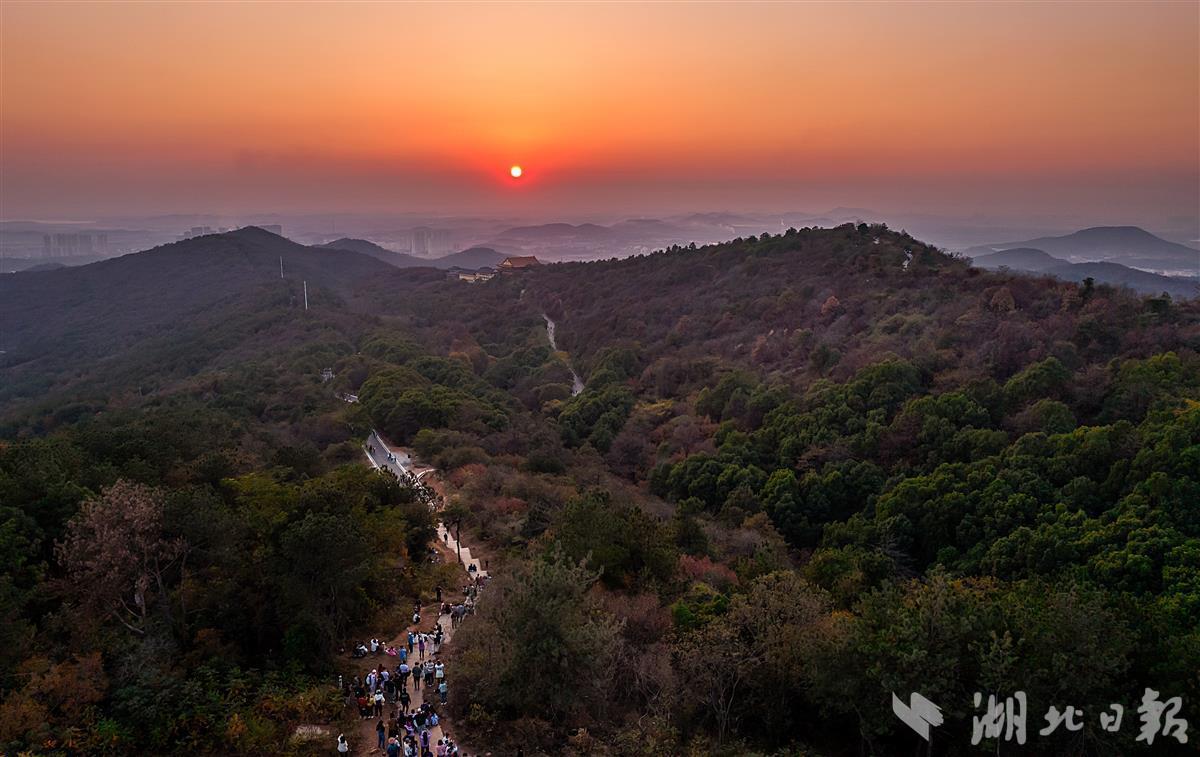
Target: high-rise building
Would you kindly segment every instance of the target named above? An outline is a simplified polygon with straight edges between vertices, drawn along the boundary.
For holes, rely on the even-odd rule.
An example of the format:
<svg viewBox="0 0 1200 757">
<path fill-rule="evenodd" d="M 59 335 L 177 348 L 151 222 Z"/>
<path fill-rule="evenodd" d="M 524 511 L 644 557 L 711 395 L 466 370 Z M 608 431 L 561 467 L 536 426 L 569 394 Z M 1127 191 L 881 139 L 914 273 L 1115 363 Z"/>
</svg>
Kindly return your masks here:
<svg viewBox="0 0 1200 757">
<path fill-rule="evenodd" d="M 422 226 L 411 229 L 411 242 L 410 249 L 412 254 L 420 256 L 438 256 L 446 254 L 451 251 L 450 234 L 447 230 Z"/>
<path fill-rule="evenodd" d="M 75 233 L 43 234 L 43 258 L 101 255 L 107 253 L 107 233 L 90 233 L 79 232 Z"/>
</svg>

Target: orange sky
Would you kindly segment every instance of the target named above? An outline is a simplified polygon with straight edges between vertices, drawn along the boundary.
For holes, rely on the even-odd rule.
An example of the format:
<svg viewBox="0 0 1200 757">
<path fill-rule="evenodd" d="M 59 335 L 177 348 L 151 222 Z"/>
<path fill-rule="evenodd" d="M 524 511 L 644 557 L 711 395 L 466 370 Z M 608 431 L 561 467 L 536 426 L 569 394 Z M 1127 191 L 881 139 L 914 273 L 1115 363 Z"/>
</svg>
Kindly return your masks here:
<svg viewBox="0 0 1200 757">
<path fill-rule="evenodd" d="M 678 209 L 809 209 L 819 203 L 959 212 L 1044 210 L 1048 200 L 1071 210 L 1102 208 L 1194 215 L 1200 198 L 1200 4 L 966 3 L 911 4 L 560 4 L 26 3 L 3 0 L 0 17 L 0 217 L 65 217 L 91 213 L 396 210 L 584 212 Z M 526 177 L 515 184 L 506 174 L 512 162 L 525 166 Z"/>
</svg>

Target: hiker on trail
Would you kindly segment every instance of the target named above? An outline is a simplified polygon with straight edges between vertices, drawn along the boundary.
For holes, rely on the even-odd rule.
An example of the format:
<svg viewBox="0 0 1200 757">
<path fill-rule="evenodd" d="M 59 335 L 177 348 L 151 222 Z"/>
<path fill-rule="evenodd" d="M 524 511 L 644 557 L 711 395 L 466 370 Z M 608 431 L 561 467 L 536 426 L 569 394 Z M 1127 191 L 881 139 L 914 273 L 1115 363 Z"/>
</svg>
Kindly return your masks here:
<svg viewBox="0 0 1200 757">
<path fill-rule="evenodd" d="M 383 712 L 384 696 L 382 691 L 377 690 L 373 696 L 373 704 L 374 716 L 378 718 L 383 716 Z"/>
<path fill-rule="evenodd" d="M 425 634 L 421 634 L 418 639 L 418 649 L 421 659 L 424 659 L 425 655 L 426 638 Z"/>
<path fill-rule="evenodd" d="M 412 654 L 415 642 L 415 634 L 413 631 L 409 631 L 407 635 L 407 654 L 411 655 Z"/>
<path fill-rule="evenodd" d="M 434 666 L 432 661 L 426 661 L 424 665 L 424 676 L 425 680 L 424 682 L 427 688 L 432 688 L 434 681 Z"/>
<path fill-rule="evenodd" d="M 386 735 L 386 728 L 383 720 L 381 718 L 377 723 L 376 727 L 378 747 L 381 751 L 385 747 Z"/>
<path fill-rule="evenodd" d="M 349 746 L 348 742 L 343 734 L 339 734 L 337 741 L 337 752 L 340 754 L 349 754 Z"/>
<path fill-rule="evenodd" d="M 447 701 L 448 687 L 447 682 L 443 679 L 438 686 L 438 691 L 441 703 L 445 705 Z"/>
<path fill-rule="evenodd" d="M 411 699 L 406 687 L 402 688 L 399 694 L 399 702 L 401 706 L 401 710 L 403 714 L 407 715 L 409 710 Z"/>
<path fill-rule="evenodd" d="M 412 668 L 413 688 L 415 692 L 420 690 L 423 673 L 423 667 L 419 664 L 415 664 Z"/>
<path fill-rule="evenodd" d="M 436 601 L 440 604 L 442 600 L 442 588 L 439 586 L 437 586 L 435 592 L 436 590 Z"/>
<path fill-rule="evenodd" d="M 435 673 L 435 677 L 439 682 L 445 678 L 445 674 L 444 665 L 440 660 L 436 660 L 434 667 Z"/>
<path fill-rule="evenodd" d="M 360 719 L 368 719 L 371 715 L 371 705 L 365 693 L 365 692 L 357 696 L 357 704 L 359 709 Z"/>
<path fill-rule="evenodd" d="M 400 757 L 402 750 L 397 739 L 393 737 L 394 738 L 389 739 L 386 749 L 387 757 Z"/>
</svg>

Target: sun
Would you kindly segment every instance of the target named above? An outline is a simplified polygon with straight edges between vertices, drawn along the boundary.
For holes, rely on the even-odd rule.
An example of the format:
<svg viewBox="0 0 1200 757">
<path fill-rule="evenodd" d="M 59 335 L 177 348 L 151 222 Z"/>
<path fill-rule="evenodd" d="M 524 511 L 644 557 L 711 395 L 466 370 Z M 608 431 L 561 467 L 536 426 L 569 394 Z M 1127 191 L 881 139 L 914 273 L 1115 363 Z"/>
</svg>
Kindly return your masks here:
<svg viewBox="0 0 1200 757">
<path fill-rule="evenodd" d="M 523 170 L 521 166 L 517 165 L 513 165 L 510 169 L 510 175 L 514 178 L 519 178 L 523 175 Z"/>
</svg>

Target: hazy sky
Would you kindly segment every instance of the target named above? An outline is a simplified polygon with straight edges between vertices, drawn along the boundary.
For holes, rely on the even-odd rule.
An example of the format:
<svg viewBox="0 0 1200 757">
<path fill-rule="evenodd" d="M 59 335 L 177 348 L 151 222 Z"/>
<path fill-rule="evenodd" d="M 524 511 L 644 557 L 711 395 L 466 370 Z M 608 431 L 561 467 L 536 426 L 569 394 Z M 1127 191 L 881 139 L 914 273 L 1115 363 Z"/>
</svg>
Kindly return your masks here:
<svg viewBox="0 0 1200 757">
<path fill-rule="evenodd" d="M 1196 215 L 1200 200 L 1200 3 L 658 4 L 120 3 L 3 2 L 0 9 L 0 217 L 56 218 L 159 212 L 423 211 L 524 213 L 641 212 L 709 209 L 818 210 L 834 204 L 951 213 L 1075 213 L 1115 222 Z M 514 162 L 526 168 L 519 182 L 507 177 Z"/>
</svg>

